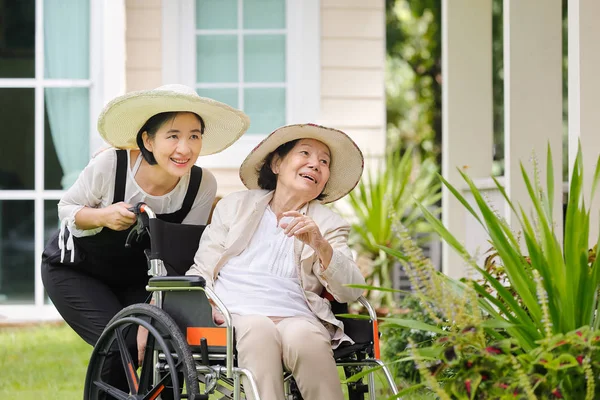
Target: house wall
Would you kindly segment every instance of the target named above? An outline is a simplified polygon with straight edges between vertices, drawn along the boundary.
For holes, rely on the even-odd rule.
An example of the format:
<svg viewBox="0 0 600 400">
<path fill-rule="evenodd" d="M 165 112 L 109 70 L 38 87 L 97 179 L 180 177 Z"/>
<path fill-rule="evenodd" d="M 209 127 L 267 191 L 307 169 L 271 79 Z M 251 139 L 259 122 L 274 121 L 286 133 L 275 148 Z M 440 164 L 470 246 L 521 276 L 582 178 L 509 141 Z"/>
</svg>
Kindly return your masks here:
<svg viewBox="0 0 600 400">
<path fill-rule="evenodd" d="M 385 5 L 383 0 L 321 0 L 321 109 L 319 123 L 337 128 L 345 131 L 355 140 L 366 156 L 379 156 L 384 152 L 386 132 L 384 75 L 385 67 Z"/>
<path fill-rule="evenodd" d="M 126 91 L 132 91 L 156 88 L 162 84 L 162 47 L 161 43 L 162 33 L 162 19 L 161 0 L 125 0 L 126 12 Z"/>
<path fill-rule="evenodd" d="M 385 8 L 383 0 L 321 0 L 321 76 L 320 114 L 317 121 L 311 121 L 343 130 L 353 138 L 369 159 L 379 157 L 385 149 L 385 102 L 384 79 L 385 57 Z M 127 91 L 148 89 L 160 86 L 162 69 L 161 60 L 161 0 L 126 0 L 127 29 L 126 33 L 127 53 L 126 81 Z M 225 168 L 210 168 L 219 183 L 218 195 L 222 196 L 244 188 L 239 178 L 237 169 Z"/>
</svg>

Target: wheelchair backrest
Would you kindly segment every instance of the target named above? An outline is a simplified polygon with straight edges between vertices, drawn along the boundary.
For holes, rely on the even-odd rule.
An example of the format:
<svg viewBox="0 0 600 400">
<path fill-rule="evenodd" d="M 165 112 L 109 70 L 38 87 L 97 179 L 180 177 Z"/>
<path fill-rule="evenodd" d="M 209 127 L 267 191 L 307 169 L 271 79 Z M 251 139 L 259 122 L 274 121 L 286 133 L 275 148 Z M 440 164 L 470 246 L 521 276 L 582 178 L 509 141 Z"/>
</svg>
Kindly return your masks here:
<svg viewBox="0 0 600 400">
<path fill-rule="evenodd" d="M 149 259 L 158 259 L 162 260 L 166 268 L 168 276 L 175 276 L 184 275 L 187 270 L 193 265 L 195 256 L 201 236 L 206 226 L 204 225 L 194 225 L 171 223 L 154 218 L 149 220 L 150 250 Z"/>
</svg>

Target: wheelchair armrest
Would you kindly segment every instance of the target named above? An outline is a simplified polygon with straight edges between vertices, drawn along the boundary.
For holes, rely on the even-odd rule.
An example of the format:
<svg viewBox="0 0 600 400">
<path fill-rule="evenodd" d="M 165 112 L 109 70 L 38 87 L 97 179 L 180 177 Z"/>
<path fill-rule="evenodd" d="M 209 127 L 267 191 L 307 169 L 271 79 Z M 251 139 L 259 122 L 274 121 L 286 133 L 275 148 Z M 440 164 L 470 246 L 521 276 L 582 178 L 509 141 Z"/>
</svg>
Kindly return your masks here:
<svg viewBox="0 0 600 400">
<path fill-rule="evenodd" d="M 151 287 L 205 287 L 206 282 L 204 278 L 200 276 L 157 276 L 149 279 L 148 286 Z"/>
</svg>

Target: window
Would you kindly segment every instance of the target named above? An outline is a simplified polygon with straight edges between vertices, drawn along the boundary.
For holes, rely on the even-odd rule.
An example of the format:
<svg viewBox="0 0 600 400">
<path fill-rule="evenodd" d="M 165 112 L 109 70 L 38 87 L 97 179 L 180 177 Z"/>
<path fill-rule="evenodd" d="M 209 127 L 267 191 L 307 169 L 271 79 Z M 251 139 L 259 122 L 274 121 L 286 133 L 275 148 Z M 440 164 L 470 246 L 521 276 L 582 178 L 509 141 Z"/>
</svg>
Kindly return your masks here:
<svg viewBox="0 0 600 400">
<path fill-rule="evenodd" d="M 197 92 L 202 96 L 210 97 L 241 109 L 249 115 L 251 122 L 248 132 L 235 144 L 223 153 L 202 158 L 201 165 L 211 167 L 237 167 L 254 146 L 275 128 L 289 123 L 314 122 L 318 113 L 320 86 L 318 0 L 182 0 L 163 3 L 163 78 L 166 83 L 183 83 L 196 88 Z"/>
<path fill-rule="evenodd" d="M 95 124 L 91 120 L 94 92 L 91 78 L 94 62 L 91 47 L 93 33 L 90 28 L 93 13 L 92 2 L 81 0 L 21 0 L 0 2 L 0 73 L 0 111 L 2 150 L 0 161 L 0 304 L 43 304 L 45 300 L 39 272 L 39 263 L 44 244 L 58 224 L 56 204 L 65 189 L 71 185 L 89 160 L 90 131 L 95 132 Z"/>
</svg>

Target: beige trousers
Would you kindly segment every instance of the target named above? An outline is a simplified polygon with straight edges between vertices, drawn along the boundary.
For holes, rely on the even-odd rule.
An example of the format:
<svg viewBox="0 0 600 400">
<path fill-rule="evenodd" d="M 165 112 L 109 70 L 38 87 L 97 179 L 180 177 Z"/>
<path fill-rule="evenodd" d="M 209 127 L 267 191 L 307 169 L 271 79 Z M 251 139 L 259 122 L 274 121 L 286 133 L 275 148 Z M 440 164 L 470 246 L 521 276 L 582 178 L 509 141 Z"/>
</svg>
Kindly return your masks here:
<svg viewBox="0 0 600 400">
<path fill-rule="evenodd" d="M 238 365 L 251 371 L 256 381 L 261 400 L 281 400 L 284 396 L 283 373 L 285 368 L 292 373 L 305 400 L 343 400 L 343 394 L 331 346 L 330 336 L 325 327 L 317 320 L 313 320 L 303 317 L 272 318 L 256 315 L 241 316 L 234 313 L 233 318 L 237 343 Z M 253 399 L 247 390 L 247 398 Z M 249 387 L 245 377 L 243 383 Z"/>
</svg>

